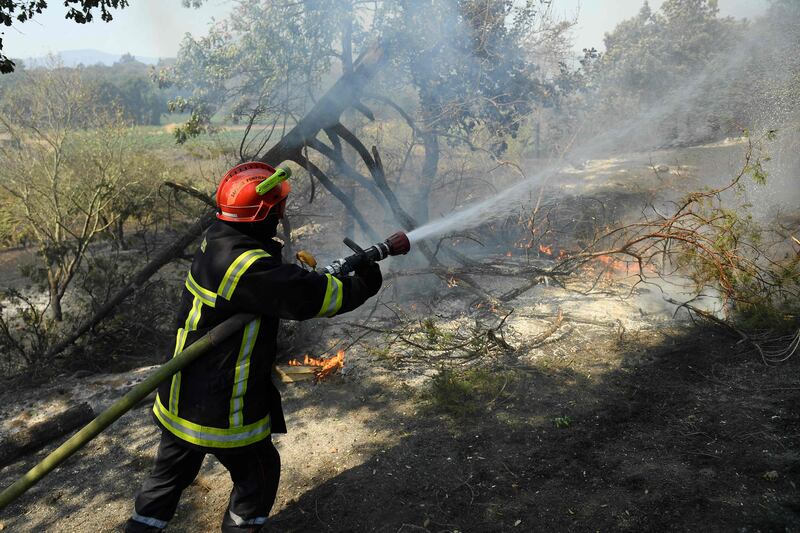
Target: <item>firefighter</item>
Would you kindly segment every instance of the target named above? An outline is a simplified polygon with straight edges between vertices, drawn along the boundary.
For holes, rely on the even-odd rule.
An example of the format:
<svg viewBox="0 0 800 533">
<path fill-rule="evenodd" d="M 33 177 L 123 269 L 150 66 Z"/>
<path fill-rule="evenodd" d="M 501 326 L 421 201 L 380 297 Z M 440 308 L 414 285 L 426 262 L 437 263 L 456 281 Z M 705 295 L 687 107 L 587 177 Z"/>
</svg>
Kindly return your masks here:
<svg viewBox="0 0 800 533">
<path fill-rule="evenodd" d="M 234 314 L 245 312 L 258 315 L 242 331 L 159 386 L 153 408 L 154 418 L 162 433 L 154 468 L 136 497 L 134 513 L 123 529 L 127 533 L 163 531 L 175 512 L 182 491 L 195 479 L 206 453 L 211 453 L 228 469 L 234 485 L 221 527 L 223 532 L 258 531 L 266 521 L 276 495 L 280 471 L 280 457 L 270 438 L 273 433 L 286 433 L 279 393 L 270 378 L 275 356 L 279 319 L 304 320 L 316 317 L 330 317 L 355 309 L 377 293 L 383 281 L 378 264 L 369 264 L 351 276 L 339 277 L 307 271 L 296 265 L 281 263 L 281 244 L 273 240 L 291 188 L 286 180 L 271 183 L 276 175 L 274 168 L 257 161 L 236 166 L 225 175 L 217 189 L 218 220 L 208 229 L 193 260 L 185 282 L 178 317 L 174 355 Z M 264 184 L 273 187 L 265 192 Z"/>
</svg>

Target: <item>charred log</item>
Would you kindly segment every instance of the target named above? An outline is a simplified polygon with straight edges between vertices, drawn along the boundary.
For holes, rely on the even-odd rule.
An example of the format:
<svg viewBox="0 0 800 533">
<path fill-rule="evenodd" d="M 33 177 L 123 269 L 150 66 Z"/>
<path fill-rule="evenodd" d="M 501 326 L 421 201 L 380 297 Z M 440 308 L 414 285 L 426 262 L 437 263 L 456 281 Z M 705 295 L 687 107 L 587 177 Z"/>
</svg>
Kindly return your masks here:
<svg viewBox="0 0 800 533">
<path fill-rule="evenodd" d="M 267 151 L 259 160 L 274 166 L 286 160 L 294 160 L 298 157 L 302 157 L 302 148 L 318 135 L 318 133 L 338 123 L 343 112 L 347 109 L 358 105 L 360 98 L 369 82 L 382 65 L 385 55 L 384 46 L 377 44 L 365 51 L 354 63 L 352 71 L 344 74 L 298 123 L 274 146 Z"/>
</svg>

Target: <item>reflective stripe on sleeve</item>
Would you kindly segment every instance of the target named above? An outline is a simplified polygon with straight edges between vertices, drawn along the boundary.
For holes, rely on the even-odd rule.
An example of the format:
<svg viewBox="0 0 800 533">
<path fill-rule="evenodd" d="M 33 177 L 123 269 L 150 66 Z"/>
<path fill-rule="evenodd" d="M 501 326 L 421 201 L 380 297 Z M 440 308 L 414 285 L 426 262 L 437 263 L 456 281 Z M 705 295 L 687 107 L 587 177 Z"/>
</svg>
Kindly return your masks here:
<svg viewBox="0 0 800 533">
<path fill-rule="evenodd" d="M 201 286 L 193 277 L 191 271 L 189 271 L 185 284 L 186 288 L 195 296 L 201 299 L 204 304 L 210 307 L 215 307 L 217 294 Z"/>
<path fill-rule="evenodd" d="M 230 404 L 230 414 L 229 419 L 230 427 L 241 427 L 243 423 L 244 396 L 246 392 L 249 375 L 251 355 L 254 347 L 259 330 L 260 324 L 260 318 L 257 318 L 246 325 L 242 336 L 242 340 L 239 353 L 236 364 Z"/>
<path fill-rule="evenodd" d="M 202 446 L 217 448 L 231 448 L 244 446 L 266 439 L 270 434 L 270 420 L 269 415 L 253 423 L 238 428 L 218 428 L 196 424 L 171 413 L 163 406 L 157 394 L 154 404 L 153 412 L 166 429 L 176 436 L 190 443 Z"/>
<path fill-rule="evenodd" d="M 217 294 L 227 300 L 230 300 L 241 277 L 252 264 L 252 263 L 261 258 L 267 258 L 271 256 L 262 249 L 253 249 L 240 254 L 229 266 L 220 284 Z"/>
<path fill-rule="evenodd" d="M 343 284 L 339 279 L 329 274 L 326 274 L 327 280 L 327 284 L 326 291 L 321 308 L 317 316 L 320 317 L 330 317 L 336 314 L 340 309 L 342 305 L 343 291 Z"/>
</svg>

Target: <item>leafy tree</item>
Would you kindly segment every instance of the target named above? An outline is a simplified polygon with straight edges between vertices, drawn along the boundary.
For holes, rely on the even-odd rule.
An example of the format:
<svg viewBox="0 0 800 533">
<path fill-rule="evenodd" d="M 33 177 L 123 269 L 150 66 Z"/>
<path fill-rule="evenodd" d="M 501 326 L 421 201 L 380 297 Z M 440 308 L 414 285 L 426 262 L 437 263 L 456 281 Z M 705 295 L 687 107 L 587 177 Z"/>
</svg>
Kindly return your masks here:
<svg viewBox="0 0 800 533">
<path fill-rule="evenodd" d="M 521 116 L 554 93 L 525 49 L 543 2 L 532 0 L 522 3 L 505 0 L 484 1 L 360 2 L 353 0 L 308 0 L 299 2 L 247 0 L 238 4 L 230 19 L 219 24 L 205 37 L 185 39 L 175 66 L 160 73 L 162 84 L 175 84 L 191 93 L 172 102 L 173 109 L 191 112 L 190 119 L 176 132 L 179 142 L 210 129 L 212 117 L 228 115 L 235 120 L 246 119 L 250 125 L 240 151 L 241 159 L 253 159 L 263 152 L 274 132 L 284 130 L 307 112 L 335 75 L 351 71 L 355 58 L 379 40 L 389 51 L 392 66 L 381 76 L 381 94 L 371 100 L 398 113 L 425 152 L 416 215 L 419 220 L 427 219 L 427 193 L 437 174 L 441 138 L 471 142 L 470 137 L 478 131 L 489 134 L 493 153 L 504 150 L 503 137 L 518 131 Z M 336 173 L 363 186 L 379 201 L 385 201 L 360 168 L 343 160 L 340 148 L 342 140 L 353 146 L 372 175 L 377 163 L 356 136 L 340 128 L 339 133 L 327 131 L 327 140 L 308 139 L 309 148 L 332 163 Z M 384 95 L 415 95 L 403 106 Z M 360 102 L 355 107 L 369 120 L 374 120 L 373 112 Z"/>
<path fill-rule="evenodd" d="M 4 95 L 0 104 L 0 134 L 12 141 L 0 146 L 0 185 L 13 200 L 9 207 L 35 243 L 40 260 L 40 272 L 49 294 L 48 314 L 54 321 L 62 321 L 62 301 L 89 250 L 89 245 L 123 214 L 113 211 L 114 204 L 140 177 L 125 165 L 131 148 L 128 125 L 118 113 L 95 105 L 77 70 L 53 69 L 27 74 L 22 90 Z"/>
<path fill-rule="evenodd" d="M 606 51 L 597 65 L 602 83 L 607 87 L 615 86 L 648 104 L 662 97 L 664 93 L 703 69 L 710 63 L 721 58 L 739 36 L 741 28 L 732 18 L 719 18 L 717 0 L 667 0 L 655 13 L 646 1 L 636 17 L 621 22 L 611 33 L 606 34 L 605 41 Z"/>
<path fill-rule="evenodd" d="M 138 61 L 129 54 L 125 54 L 118 62 L 111 66 L 98 65 L 89 67 L 83 67 L 82 73 L 90 84 L 90 90 L 95 94 L 94 98 L 99 102 L 114 106 L 121 110 L 129 120 L 137 124 L 156 125 L 160 124 L 161 117 L 167 110 L 168 93 L 164 90 L 159 89 L 157 85 L 152 79 L 152 68 Z"/>
<path fill-rule="evenodd" d="M 637 122 L 620 142 L 629 148 L 671 144 L 691 144 L 726 135 L 739 120 L 724 110 L 733 110 L 726 92 L 728 84 L 742 73 L 737 70 L 747 52 L 742 40 L 746 24 L 728 17 L 720 17 L 717 0 L 666 0 L 657 11 L 652 10 L 646 1 L 635 17 L 619 23 L 616 28 L 605 36 L 606 51 L 603 55 L 588 54 L 583 66 L 592 99 L 592 117 L 586 120 L 593 126 L 585 129 L 585 135 L 596 136 L 605 132 L 625 132 L 632 117 L 638 117 Z"/>
</svg>

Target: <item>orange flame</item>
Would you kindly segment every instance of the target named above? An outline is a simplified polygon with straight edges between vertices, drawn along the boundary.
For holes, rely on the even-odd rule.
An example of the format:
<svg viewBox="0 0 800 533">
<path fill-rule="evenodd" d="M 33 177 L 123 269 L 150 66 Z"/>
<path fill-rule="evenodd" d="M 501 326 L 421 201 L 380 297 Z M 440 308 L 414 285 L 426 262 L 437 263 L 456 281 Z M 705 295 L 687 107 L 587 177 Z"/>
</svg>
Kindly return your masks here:
<svg viewBox="0 0 800 533">
<path fill-rule="evenodd" d="M 552 246 L 547 246 L 540 244 L 539 243 L 538 251 L 547 255 L 553 255 Z"/>
<path fill-rule="evenodd" d="M 307 366 L 318 367 L 315 371 L 315 382 L 318 382 L 339 371 L 344 365 L 344 350 L 339 350 L 335 356 L 328 358 L 315 358 L 305 355 L 302 363 L 295 359 L 288 360 L 288 366 Z"/>
<path fill-rule="evenodd" d="M 623 261 L 608 255 L 601 255 L 596 257 L 599 262 L 606 266 L 607 273 L 608 275 L 619 274 L 624 274 L 637 275 L 642 274 L 642 269 L 637 261 Z M 643 269 L 645 273 L 655 273 L 656 271 L 655 267 L 650 264 L 644 264 Z"/>
<path fill-rule="evenodd" d="M 628 263 L 619 260 L 609 255 L 601 255 L 597 256 L 597 260 L 604 265 L 605 265 L 610 272 L 619 273 L 628 273 L 629 269 Z"/>
</svg>

